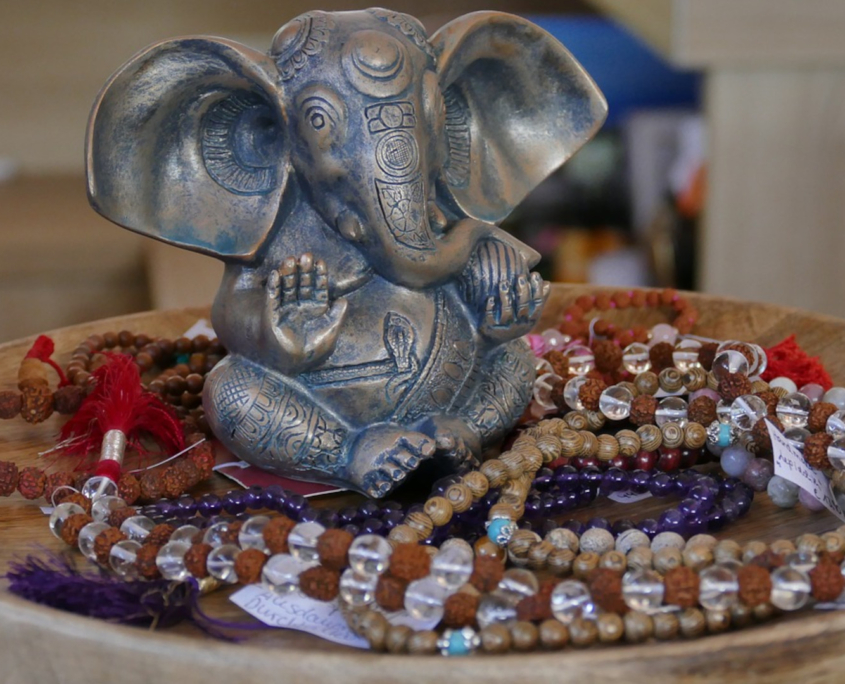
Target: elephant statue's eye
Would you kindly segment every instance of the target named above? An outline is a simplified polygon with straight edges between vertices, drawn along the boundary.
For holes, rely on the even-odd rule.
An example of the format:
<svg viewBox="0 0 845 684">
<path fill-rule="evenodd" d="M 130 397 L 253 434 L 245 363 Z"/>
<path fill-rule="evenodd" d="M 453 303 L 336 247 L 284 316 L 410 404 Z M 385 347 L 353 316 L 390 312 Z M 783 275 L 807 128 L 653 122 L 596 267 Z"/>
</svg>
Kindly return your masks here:
<svg viewBox="0 0 845 684">
<path fill-rule="evenodd" d="M 325 116 L 321 113 L 312 113 L 310 120 L 312 127 L 317 130 L 321 130 L 326 125 Z"/>
<path fill-rule="evenodd" d="M 297 101 L 297 109 L 299 113 L 299 133 L 312 144 L 322 149 L 338 142 L 338 136 L 342 134 L 345 115 L 343 103 L 333 92 L 324 86 L 317 86 L 306 91 Z"/>
</svg>

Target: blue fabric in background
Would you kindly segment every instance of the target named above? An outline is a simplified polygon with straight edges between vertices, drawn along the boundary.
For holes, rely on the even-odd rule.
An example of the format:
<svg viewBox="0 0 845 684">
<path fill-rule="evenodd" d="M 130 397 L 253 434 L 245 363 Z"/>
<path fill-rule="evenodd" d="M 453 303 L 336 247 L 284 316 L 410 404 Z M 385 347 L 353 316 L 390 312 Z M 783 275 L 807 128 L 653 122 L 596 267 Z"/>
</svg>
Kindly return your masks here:
<svg viewBox="0 0 845 684">
<path fill-rule="evenodd" d="M 574 17 L 543 15 L 525 17 L 542 27 L 565 45 L 597 83 L 609 102 L 608 126 L 619 125 L 632 110 L 647 108 L 698 108 L 700 101 L 701 76 L 699 72 L 675 69 L 641 40 L 616 23 L 600 17 Z"/>
</svg>

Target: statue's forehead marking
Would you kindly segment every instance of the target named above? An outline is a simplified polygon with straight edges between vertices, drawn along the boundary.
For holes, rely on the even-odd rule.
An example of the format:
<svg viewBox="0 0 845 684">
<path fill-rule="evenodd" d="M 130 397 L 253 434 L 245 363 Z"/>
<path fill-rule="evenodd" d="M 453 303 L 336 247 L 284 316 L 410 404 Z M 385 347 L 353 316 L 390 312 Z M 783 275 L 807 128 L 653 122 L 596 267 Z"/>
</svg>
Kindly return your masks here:
<svg viewBox="0 0 845 684">
<path fill-rule="evenodd" d="M 392 97 L 406 90 L 412 79 L 413 67 L 407 53 L 406 47 L 398 40 L 383 32 L 371 30 L 362 30 L 352 35 L 344 47 L 342 59 L 344 72 L 348 80 L 356 90 L 370 96 L 380 98 Z"/>
</svg>

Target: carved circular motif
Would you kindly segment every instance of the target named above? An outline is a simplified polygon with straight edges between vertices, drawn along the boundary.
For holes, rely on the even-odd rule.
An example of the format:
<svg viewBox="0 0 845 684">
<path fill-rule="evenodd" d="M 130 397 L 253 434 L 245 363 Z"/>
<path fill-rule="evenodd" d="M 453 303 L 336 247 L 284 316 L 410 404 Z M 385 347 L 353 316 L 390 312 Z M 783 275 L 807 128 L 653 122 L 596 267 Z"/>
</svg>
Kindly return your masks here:
<svg viewBox="0 0 845 684">
<path fill-rule="evenodd" d="M 416 171 L 419 161 L 419 151 L 416 141 L 412 135 L 406 131 L 402 130 L 393 132 L 383 137 L 377 145 L 376 152 L 377 163 L 382 170 L 390 175 L 400 177 L 408 175 Z"/>
<path fill-rule="evenodd" d="M 393 96 L 405 90 L 411 82 L 412 73 L 406 59 L 406 48 L 396 39 L 379 31 L 365 30 L 354 34 L 344 48 L 343 59 L 343 67 L 348 80 L 358 91 L 371 96 L 381 98 Z"/>
</svg>

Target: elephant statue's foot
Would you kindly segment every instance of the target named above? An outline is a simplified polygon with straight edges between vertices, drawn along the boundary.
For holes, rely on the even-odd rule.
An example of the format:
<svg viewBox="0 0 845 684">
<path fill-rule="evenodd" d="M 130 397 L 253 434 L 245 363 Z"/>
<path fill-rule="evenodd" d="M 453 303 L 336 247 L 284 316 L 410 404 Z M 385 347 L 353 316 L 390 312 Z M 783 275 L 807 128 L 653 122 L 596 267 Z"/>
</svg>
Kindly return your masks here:
<svg viewBox="0 0 845 684">
<path fill-rule="evenodd" d="M 482 447 L 480 435 L 463 419 L 456 415 L 439 414 L 427 418 L 417 426 L 419 431 L 433 437 L 437 448 L 437 458 L 456 470 L 462 465 L 467 464 L 472 467 L 476 467 L 480 465 L 479 457 Z"/>
<path fill-rule="evenodd" d="M 425 459 L 432 457 L 437 449 L 436 441 L 423 433 L 413 431 L 401 426 L 390 424 L 379 424 L 367 428 L 362 431 L 354 444 L 348 472 L 350 484 L 372 497 L 383 497 L 402 482 Z"/>
</svg>

